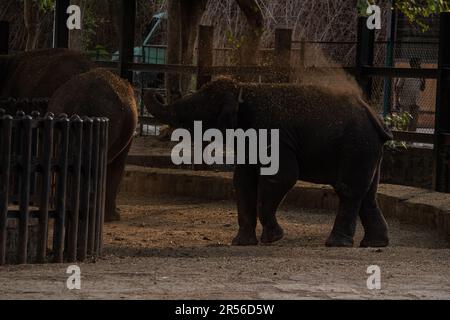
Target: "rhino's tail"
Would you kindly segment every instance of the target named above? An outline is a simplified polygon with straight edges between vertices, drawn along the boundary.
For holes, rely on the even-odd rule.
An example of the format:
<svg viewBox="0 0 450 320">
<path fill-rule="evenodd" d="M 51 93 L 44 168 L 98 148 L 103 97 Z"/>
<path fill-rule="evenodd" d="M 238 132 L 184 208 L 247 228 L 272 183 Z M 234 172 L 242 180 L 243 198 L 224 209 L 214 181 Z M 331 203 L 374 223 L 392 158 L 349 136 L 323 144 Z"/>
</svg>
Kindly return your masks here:
<svg viewBox="0 0 450 320">
<path fill-rule="evenodd" d="M 364 100 L 360 99 L 360 102 L 364 108 L 371 122 L 379 135 L 382 142 L 393 140 L 393 135 L 391 131 L 387 126 L 382 120 L 372 109 Z"/>
</svg>

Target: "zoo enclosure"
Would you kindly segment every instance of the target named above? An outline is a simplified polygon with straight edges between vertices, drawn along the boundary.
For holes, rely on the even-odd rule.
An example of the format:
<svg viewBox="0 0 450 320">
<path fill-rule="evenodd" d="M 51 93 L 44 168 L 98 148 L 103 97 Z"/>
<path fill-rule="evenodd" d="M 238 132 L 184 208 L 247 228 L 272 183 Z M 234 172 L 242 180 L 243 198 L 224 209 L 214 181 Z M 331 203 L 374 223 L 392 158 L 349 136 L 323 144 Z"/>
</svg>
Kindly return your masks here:
<svg viewBox="0 0 450 320">
<path fill-rule="evenodd" d="M 436 96 L 435 120 L 434 133 L 425 133 L 405 131 L 394 131 L 395 140 L 434 144 L 434 182 L 436 190 L 450 192 L 449 158 L 450 134 L 450 90 L 445 90 L 450 87 L 450 46 L 445 37 L 450 31 L 450 13 L 442 13 L 440 19 L 439 55 L 437 68 L 428 68 L 418 69 L 376 66 L 374 54 L 375 42 L 374 30 L 369 30 L 365 27 L 367 19 L 361 16 L 358 20 L 358 32 L 356 44 L 356 66 L 344 69 L 355 76 L 360 86 L 370 100 L 375 79 L 412 78 L 434 79 L 437 83 Z M 288 29 L 282 29 L 276 30 L 275 39 L 275 48 L 273 54 L 276 58 L 267 66 L 213 66 L 214 57 L 212 44 L 213 32 L 212 27 L 200 26 L 197 65 L 168 65 L 133 63 L 133 56 L 136 4 L 136 0 L 121 0 L 120 54 L 119 62 L 100 62 L 99 65 L 113 69 L 117 69 L 120 76 L 132 81 L 133 72 L 172 73 L 197 75 L 199 86 L 210 80 L 212 76 L 225 74 L 243 77 L 250 75 L 265 77 L 267 81 L 282 82 L 289 82 L 292 74 L 301 74 L 308 71 L 308 67 L 293 68 L 290 63 L 293 49 L 292 31 Z M 55 15 L 55 47 L 68 47 L 68 31 L 65 24 L 67 17 L 65 10 L 69 4 L 70 0 L 57 0 Z M 141 110 L 140 123 L 144 124 L 153 123 L 152 119 L 144 116 L 144 110 Z M 326 73 L 326 68 L 321 71 Z"/>
<path fill-rule="evenodd" d="M 372 94 L 373 81 L 377 78 L 391 79 L 396 78 L 413 78 L 436 79 L 437 83 L 434 134 L 403 131 L 395 131 L 394 136 L 396 140 L 434 144 L 434 186 L 437 191 L 450 192 L 450 60 L 450 44 L 446 39 L 450 31 L 450 13 L 442 13 L 440 17 L 439 36 L 439 54 L 437 68 L 425 68 L 421 69 L 374 66 L 375 31 L 367 28 L 367 17 L 358 17 L 358 24 L 356 50 L 356 67 L 346 69 L 353 74 L 369 101 Z M 290 65 L 292 52 L 292 29 L 276 29 L 275 38 L 274 58 L 269 66 L 213 66 L 213 27 L 200 26 L 198 49 L 198 66 L 158 65 L 133 63 L 134 25 L 136 6 L 136 2 L 122 0 L 122 21 L 120 50 L 121 54 L 119 64 L 105 64 L 112 68 L 117 67 L 121 76 L 132 81 L 132 71 L 191 74 L 196 74 L 198 79 L 197 83 L 198 87 L 211 80 L 212 76 L 225 74 L 243 77 L 254 75 L 265 77 L 274 82 L 289 82 L 292 74 L 302 74 L 306 68 L 294 68 Z M 141 122 L 145 123 L 146 119 L 141 117 Z"/>
<path fill-rule="evenodd" d="M 91 256 L 101 255 L 105 196 L 107 152 L 108 128 L 108 120 L 104 118 L 93 118 L 73 116 L 69 118 L 64 113 L 56 117 L 49 112 L 43 117 L 36 110 L 27 116 L 23 111 L 19 111 L 13 116 L 0 109 L 0 265 L 7 263 L 45 262 L 50 258 L 55 262 L 67 262 L 82 261 Z M 8 110 L 20 109 L 27 104 L 29 109 L 36 109 L 36 103 L 8 101 L 0 102 L 0 108 L 4 107 Z"/>
</svg>

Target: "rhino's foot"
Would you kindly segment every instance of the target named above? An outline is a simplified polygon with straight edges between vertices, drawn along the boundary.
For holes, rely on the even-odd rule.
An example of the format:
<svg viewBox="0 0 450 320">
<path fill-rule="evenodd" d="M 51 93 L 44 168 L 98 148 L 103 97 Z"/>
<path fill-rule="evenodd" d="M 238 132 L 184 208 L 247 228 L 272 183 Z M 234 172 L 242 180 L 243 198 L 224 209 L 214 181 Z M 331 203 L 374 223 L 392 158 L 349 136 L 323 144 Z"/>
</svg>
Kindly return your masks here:
<svg viewBox="0 0 450 320">
<path fill-rule="evenodd" d="M 282 239 L 284 235 L 284 232 L 282 228 L 277 224 L 273 227 L 263 227 L 263 231 L 261 237 L 261 241 L 263 244 L 267 244 L 272 243 L 278 241 Z"/>
<path fill-rule="evenodd" d="M 246 246 L 257 245 L 258 241 L 256 235 L 255 230 L 251 231 L 246 231 L 239 229 L 238 233 L 234 239 L 232 241 L 232 245 L 235 246 Z"/>
<path fill-rule="evenodd" d="M 329 236 L 325 244 L 328 247 L 353 247 L 353 238 L 348 236 L 344 234 L 333 231 Z"/>
<path fill-rule="evenodd" d="M 117 207 L 115 210 L 105 210 L 105 216 L 104 220 L 105 222 L 109 222 L 120 221 L 120 211 Z"/>
<path fill-rule="evenodd" d="M 378 214 L 372 215 L 370 220 L 366 221 L 363 225 L 364 226 L 365 234 L 363 239 L 360 244 L 361 247 L 385 247 L 389 245 L 388 226 L 383 216 L 378 212 Z"/>
<path fill-rule="evenodd" d="M 375 236 L 371 236 L 365 235 L 363 239 L 360 243 L 360 247 L 385 247 L 389 245 L 389 238 L 385 235 Z"/>
</svg>

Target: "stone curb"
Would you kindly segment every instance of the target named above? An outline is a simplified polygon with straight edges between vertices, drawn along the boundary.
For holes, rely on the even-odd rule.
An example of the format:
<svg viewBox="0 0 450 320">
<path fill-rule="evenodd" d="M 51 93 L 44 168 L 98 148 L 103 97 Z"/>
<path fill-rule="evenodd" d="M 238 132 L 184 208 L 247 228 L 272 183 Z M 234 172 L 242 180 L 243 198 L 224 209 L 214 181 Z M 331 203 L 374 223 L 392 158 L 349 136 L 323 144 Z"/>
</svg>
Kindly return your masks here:
<svg viewBox="0 0 450 320">
<path fill-rule="evenodd" d="M 139 195 L 165 195 L 182 196 L 214 200 L 227 200 L 234 199 L 234 195 L 231 172 L 195 171 L 176 169 L 168 169 L 133 166 L 127 166 L 120 192 Z M 387 184 L 381 184 L 378 193 L 378 200 L 385 217 L 394 218 L 402 222 L 432 229 L 444 234 L 450 241 L 450 195 L 412 187 Z M 338 199 L 332 188 L 328 186 L 299 182 L 288 194 L 283 204 L 308 209 L 336 210 L 338 203 Z"/>
<path fill-rule="evenodd" d="M 431 177 L 433 169 L 433 153 L 432 149 L 420 148 L 410 146 L 406 149 L 395 149 L 385 148 L 384 151 L 381 175 L 381 180 L 383 183 L 404 185 L 427 189 L 431 188 L 432 184 Z M 229 165 L 208 165 L 204 164 L 196 165 L 174 165 L 171 159 L 169 149 L 164 152 L 153 154 L 132 153 L 127 156 L 127 164 L 131 165 L 149 167 L 207 171 L 228 171 L 232 172 L 235 166 Z"/>
</svg>

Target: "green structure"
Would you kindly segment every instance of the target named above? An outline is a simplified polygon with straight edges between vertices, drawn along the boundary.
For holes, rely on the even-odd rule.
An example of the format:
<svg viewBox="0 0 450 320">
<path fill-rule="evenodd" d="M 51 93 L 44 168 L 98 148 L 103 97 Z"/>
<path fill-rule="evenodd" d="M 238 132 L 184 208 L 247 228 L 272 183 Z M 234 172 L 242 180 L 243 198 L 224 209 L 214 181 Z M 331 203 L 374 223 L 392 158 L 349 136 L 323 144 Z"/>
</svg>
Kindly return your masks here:
<svg viewBox="0 0 450 320">
<path fill-rule="evenodd" d="M 166 47 L 167 17 L 167 12 L 162 12 L 154 15 L 150 24 L 151 28 L 144 41 L 142 45 L 134 48 L 133 52 L 134 58 L 134 62 L 153 64 L 165 64 L 166 60 Z M 118 61 L 120 55 L 119 50 L 112 55 L 112 61 Z"/>
</svg>

